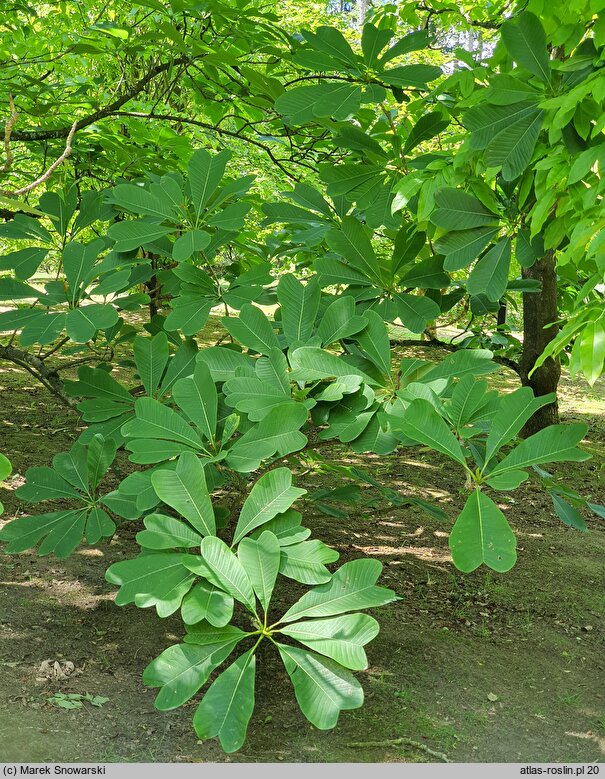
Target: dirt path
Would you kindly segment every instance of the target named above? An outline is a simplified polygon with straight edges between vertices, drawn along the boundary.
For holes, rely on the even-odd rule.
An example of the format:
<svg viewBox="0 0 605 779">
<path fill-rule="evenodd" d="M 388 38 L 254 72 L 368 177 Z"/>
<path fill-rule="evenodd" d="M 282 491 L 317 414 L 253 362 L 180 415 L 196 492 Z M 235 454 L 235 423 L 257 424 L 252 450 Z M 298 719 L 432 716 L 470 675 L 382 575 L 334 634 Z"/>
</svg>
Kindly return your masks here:
<svg viewBox="0 0 605 779">
<path fill-rule="evenodd" d="M 262 653 L 257 688 L 257 705 L 245 747 L 229 759 L 236 761 L 417 761 L 431 759 L 425 751 L 392 745 L 353 747 L 352 743 L 408 737 L 457 761 L 603 761 L 605 754 L 605 522 L 588 517 L 590 532 L 584 535 L 563 526 L 554 516 L 548 498 L 525 487 L 501 503 L 519 537 L 519 564 L 503 577 L 483 570 L 464 576 L 452 568 L 447 549 L 448 523 L 440 523 L 416 508 L 367 507 L 353 512 L 348 520 L 306 514 L 306 522 L 323 539 L 341 551 L 341 562 L 366 554 L 377 556 L 385 565 L 382 582 L 396 590 L 403 599 L 376 612 L 382 631 L 369 648 L 370 668 L 359 676 L 367 697 L 363 709 L 343 713 L 335 731 L 321 732 L 310 726 L 299 712 L 286 675 L 270 652 Z M 153 709 L 154 692 L 142 686 L 141 672 L 150 660 L 181 635 L 180 619 L 159 620 L 154 612 L 113 605 L 113 588 L 102 580 L 108 564 L 136 553 L 132 529 L 123 532 L 109 545 L 83 550 L 64 561 L 27 554 L 0 557 L 0 761 L 221 761 L 226 759 L 215 742 L 198 744 L 190 723 L 195 704 L 161 714 Z M 48 464 L 54 452 L 67 448 L 77 434 L 72 421 L 44 392 L 12 372 L 0 373 L 0 450 L 8 452 L 19 474 L 31 465 Z M 398 456 L 357 458 L 385 484 L 438 503 L 452 516 L 463 500 L 446 464 L 429 457 L 411 460 L 403 451 Z M 595 502 L 605 502 L 603 483 L 605 424 L 602 392 L 565 384 L 562 407 L 567 420 L 582 418 L 590 424 L 588 442 L 596 458 L 587 463 L 565 465 L 556 471 Z M 57 693 L 88 693 L 109 698 L 103 706 L 64 710 L 46 702 Z M 39 680 L 43 661 L 72 662 L 75 669 L 65 678 Z M 8 519 L 23 509 L 8 491 L 2 491 Z M 309 474 L 303 485 L 310 489 L 328 486 L 327 478 Z"/>
</svg>

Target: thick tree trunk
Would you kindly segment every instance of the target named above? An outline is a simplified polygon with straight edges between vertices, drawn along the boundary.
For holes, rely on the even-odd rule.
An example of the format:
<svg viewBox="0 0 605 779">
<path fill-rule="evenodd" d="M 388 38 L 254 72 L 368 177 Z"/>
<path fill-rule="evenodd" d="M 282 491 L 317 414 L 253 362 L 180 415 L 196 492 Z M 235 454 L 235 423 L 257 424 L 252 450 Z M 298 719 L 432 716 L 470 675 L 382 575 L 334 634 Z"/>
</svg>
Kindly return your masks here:
<svg viewBox="0 0 605 779">
<path fill-rule="evenodd" d="M 558 359 L 549 358 L 530 377 L 529 375 L 537 359 L 557 333 L 558 327 L 554 322 L 558 319 L 557 284 L 554 253 L 550 251 L 530 268 L 523 268 L 523 278 L 538 280 L 541 284 L 541 293 L 523 293 L 523 325 L 524 331 L 523 348 L 520 363 L 520 375 L 523 385 L 532 388 L 536 396 L 556 392 L 561 373 L 561 367 Z M 526 437 L 548 426 L 559 423 L 558 404 L 556 401 L 541 409 L 532 416 L 522 431 L 522 435 Z"/>
</svg>

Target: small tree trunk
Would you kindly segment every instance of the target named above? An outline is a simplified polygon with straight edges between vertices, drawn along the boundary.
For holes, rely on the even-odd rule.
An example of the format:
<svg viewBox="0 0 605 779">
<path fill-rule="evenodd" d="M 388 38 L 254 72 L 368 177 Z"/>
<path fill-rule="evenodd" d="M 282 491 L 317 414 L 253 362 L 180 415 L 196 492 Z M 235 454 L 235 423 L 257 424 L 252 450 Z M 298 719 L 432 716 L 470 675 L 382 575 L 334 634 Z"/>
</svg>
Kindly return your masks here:
<svg viewBox="0 0 605 779">
<path fill-rule="evenodd" d="M 499 304 L 499 307 L 497 315 L 497 328 L 502 328 L 506 324 L 507 312 L 507 303 L 505 299 L 502 299 Z"/>
<path fill-rule="evenodd" d="M 558 317 L 557 286 L 554 252 L 550 251 L 530 268 L 524 268 L 522 272 L 523 278 L 538 280 L 541 284 L 541 293 L 523 293 L 523 330 L 524 334 L 523 347 L 520 363 L 520 376 L 523 385 L 532 388 L 536 396 L 556 392 L 561 373 L 560 359 L 548 358 L 530 377 L 529 375 L 536 361 L 550 342 L 557 335 L 558 327 L 554 323 Z M 556 401 L 539 410 L 532 416 L 523 429 L 522 435 L 526 437 L 548 426 L 559 422 L 558 403 Z"/>
<path fill-rule="evenodd" d="M 156 275 L 153 275 L 146 285 L 149 296 L 149 312 L 151 318 L 158 314 L 158 307 L 157 303 L 159 298 L 160 286 Z"/>
<path fill-rule="evenodd" d="M 362 30 L 366 20 L 368 3 L 367 0 L 358 0 L 358 29 Z"/>
</svg>

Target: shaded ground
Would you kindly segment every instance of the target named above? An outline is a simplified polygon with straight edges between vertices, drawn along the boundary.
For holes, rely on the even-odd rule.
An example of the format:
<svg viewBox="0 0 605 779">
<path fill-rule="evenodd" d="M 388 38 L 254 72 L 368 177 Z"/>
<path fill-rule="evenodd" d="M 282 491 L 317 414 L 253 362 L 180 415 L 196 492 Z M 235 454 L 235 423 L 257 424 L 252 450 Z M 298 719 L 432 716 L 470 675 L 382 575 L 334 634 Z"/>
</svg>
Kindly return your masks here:
<svg viewBox="0 0 605 779">
<path fill-rule="evenodd" d="M 427 752 L 386 743 L 389 739 L 410 738 L 457 761 L 603 761 L 605 753 L 605 522 L 586 516 L 591 531 L 585 535 L 563 526 L 553 514 L 549 498 L 526 485 L 500 502 L 519 538 L 519 562 L 513 571 L 501 576 L 481 570 L 468 576 L 455 571 L 448 557 L 447 536 L 451 524 L 438 522 L 415 507 L 395 508 L 372 502 L 373 493 L 345 520 L 305 511 L 305 522 L 321 538 L 341 551 L 341 562 L 363 555 L 377 556 L 385 565 L 381 582 L 397 591 L 403 600 L 376 611 L 382 633 L 367 649 L 371 667 L 359 676 L 367 697 L 363 709 L 342 713 L 337 729 L 326 733 L 315 729 L 301 716 L 283 668 L 269 650 L 261 654 L 257 686 L 257 704 L 245 747 L 227 759 L 214 741 L 198 744 L 190 722 L 196 703 L 162 714 L 153 709 L 154 691 L 143 687 L 140 674 L 150 660 L 181 635 L 180 619 L 159 620 L 154 611 L 113 605 L 114 588 L 103 581 L 104 570 L 114 561 L 137 554 L 132 523 L 108 545 L 83 550 L 64 561 L 27 554 L 0 557 L 0 761 L 386 761 L 430 760 Z M 3 365 L 0 371 L 0 451 L 8 452 L 19 475 L 32 465 L 49 464 L 53 453 L 68 448 L 77 435 L 76 416 L 59 408 L 45 391 Z M 463 504 L 458 474 L 436 457 L 404 451 L 389 457 L 353 457 L 384 484 L 442 505 L 452 518 Z M 563 381 L 562 402 L 564 421 L 581 419 L 591 426 L 585 443 L 595 457 L 591 461 L 550 468 L 595 502 L 605 502 L 603 483 L 605 442 L 603 391 Z M 65 711 L 46 702 L 56 692 L 100 695 L 110 699 L 102 706 Z M 37 680 L 43 660 L 71 661 L 76 669 L 67 679 Z M 311 490 L 334 485 L 326 475 L 312 470 L 296 481 Z M 8 490 L 0 490 L 8 519 L 24 509 Z M 283 606 L 297 597 L 294 586 L 283 594 Z M 378 746 L 351 747 L 351 743 L 379 741 Z M 511 378 L 503 373 L 495 382 L 507 384 Z"/>
</svg>

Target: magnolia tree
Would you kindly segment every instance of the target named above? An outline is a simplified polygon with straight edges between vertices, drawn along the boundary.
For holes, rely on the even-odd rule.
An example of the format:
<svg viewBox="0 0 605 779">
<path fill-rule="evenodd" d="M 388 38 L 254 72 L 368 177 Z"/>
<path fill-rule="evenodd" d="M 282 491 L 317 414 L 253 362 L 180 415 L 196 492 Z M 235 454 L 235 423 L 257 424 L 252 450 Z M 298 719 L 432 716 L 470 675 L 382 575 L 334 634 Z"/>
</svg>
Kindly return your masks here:
<svg viewBox="0 0 605 779">
<path fill-rule="evenodd" d="M 553 398 L 535 397 L 528 387 L 500 397 L 483 379 L 497 367 L 487 350 L 457 351 L 438 363 L 410 357 L 395 361 L 385 320 L 376 310 L 361 305 L 345 281 L 382 273 L 364 226 L 349 214 L 335 220 L 327 235 L 336 252 L 325 272 L 302 279 L 284 273 L 275 284 L 268 263 L 254 259 L 246 270 L 220 267 L 219 252 L 235 242 L 250 204 L 244 193 L 251 181 L 223 177 L 228 155 L 198 151 L 190 158 L 187 179 L 174 173 L 136 185 L 122 183 L 104 193 L 93 241 L 65 240 L 61 252 L 61 275 L 40 291 L 26 283 L 47 251 L 31 242 L 33 228 L 39 243 L 52 245 L 88 221 L 84 211 L 58 209 L 62 221 L 48 212 L 54 232 L 29 217 L 18 217 L 7 227 L 29 245 L 13 254 L 14 274 L 0 283 L 36 304 L 0 313 L 2 329 L 19 329 L 21 344 L 70 341 L 72 350 L 100 350 L 106 357 L 96 366 L 80 365 L 77 380 L 64 381 L 64 393 L 74 399 L 88 427 L 70 451 L 55 454 L 51 467 L 30 468 L 16 495 L 31 504 L 61 500 L 61 509 L 11 520 L 0 533 L 9 554 L 38 546 L 39 553 L 67 557 L 84 541 L 92 545 L 112 536 L 122 522 L 140 521 L 139 556 L 111 565 L 106 579 L 119 587 L 115 603 L 155 608 L 160 619 L 181 610 L 184 641 L 167 648 L 144 670 L 144 683 L 160 689 L 155 705 L 162 710 L 176 708 L 195 696 L 216 669 L 226 665 L 205 692 L 193 718 L 199 738 L 218 737 L 226 752 L 241 747 L 253 709 L 257 648 L 264 640 L 272 644 L 284 663 L 302 712 L 317 728 L 333 728 L 341 711 L 361 706 L 364 692 L 352 672 L 368 666 L 364 647 L 378 633 L 378 622 L 361 611 L 395 601 L 396 594 L 376 584 L 382 564 L 372 559 L 352 560 L 331 572 L 339 553 L 312 536 L 296 506 L 306 491 L 294 485 L 292 471 L 301 453 L 333 439 L 360 453 L 388 454 L 404 447 L 427 446 L 453 461 L 467 494 L 466 505 L 453 524 L 449 541 L 455 566 L 468 572 L 483 564 L 504 573 L 516 563 L 515 536 L 494 499 L 499 491 L 515 490 L 528 476 L 528 469 L 551 462 L 586 460 L 588 455 L 576 447 L 587 430 L 583 424 L 551 426 L 517 444 L 517 434 L 534 412 Z M 128 311 L 146 301 L 134 289 L 152 274 L 160 275 L 171 296 L 168 317 L 155 316 L 141 335 L 125 322 Z M 584 499 L 538 470 L 564 522 L 585 528 L 579 509 Z M 205 325 L 212 306 L 228 304 L 222 323 L 232 341 L 199 349 L 194 337 Z M 310 588 L 282 614 L 271 607 L 272 594 L 286 577 Z M 132 345 L 133 382 L 117 381 L 106 358 L 114 348 Z M 119 447 L 125 447 L 134 468 L 113 491 L 103 487 Z M 393 296 L 412 305 L 423 298 L 394 290 Z M 270 318 L 255 304 L 259 300 L 278 304 Z M 58 193 L 44 197 L 39 207 L 66 202 Z M 164 271 L 153 267 L 150 256 L 163 259 Z M 416 500 L 425 510 L 442 515 L 438 508 Z M 123 216 L 106 227 L 110 211 Z M 349 471 L 350 478 L 364 479 L 364 472 Z"/>
<path fill-rule="evenodd" d="M 452 462 L 466 496 L 463 511 L 453 518 L 449 541 L 454 566 L 467 573 L 482 565 L 504 574 L 516 561 L 516 538 L 497 502 L 500 491 L 514 491 L 533 473 L 564 523 L 584 531 L 583 510 L 605 517 L 605 508 L 587 501 L 542 468 L 549 463 L 584 461 L 585 424 L 546 424 L 540 412 L 553 407 L 557 396 L 529 381 L 537 355 L 521 372 L 525 385 L 506 395 L 490 389 L 487 378 L 499 365 L 490 349 L 457 349 L 440 361 L 396 356 L 389 333 L 395 320 L 417 339 L 436 319 L 463 301 L 474 316 L 491 316 L 522 292 L 527 314 L 543 299 L 556 254 L 570 245 L 584 180 L 597 175 L 583 156 L 568 196 L 546 206 L 551 145 L 565 142 L 551 113 L 568 104 L 566 119 L 578 123 L 574 89 L 599 77 L 599 52 L 572 45 L 570 59 L 551 58 L 545 33 L 536 17 L 526 11 L 503 25 L 502 40 L 489 67 L 474 63 L 446 78 L 429 57 L 430 36 L 422 29 L 393 42 L 393 31 L 367 23 L 357 50 L 336 29 L 324 27 L 287 40 L 290 50 L 269 75 L 246 65 L 247 90 L 260 104 L 258 124 L 279 129 L 295 150 L 289 162 L 312 168 L 308 181 L 297 180 L 280 198 L 263 198 L 230 152 L 198 149 L 183 166 L 149 166 L 150 172 L 96 191 L 81 192 L 78 184 L 50 191 L 0 226 L 10 250 L 0 258 L 1 332 L 7 334 L 0 356 L 28 370 L 80 415 L 87 427 L 69 451 L 56 453 L 50 467 L 30 468 L 16 496 L 30 504 L 59 501 L 61 505 L 8 522 L 0 532 L 8 554 L 37 547 L 40 554 L 70 555 L 81 543 L 98 544 L 125 523 L 137 523 L 139 554 L 109 567 L 106 580 L 117 586 L 116 604 L 156 609 L 159 619 L 180 612 L 184 641 L 164 649 L 144 672 L 144 683 L 160 689 L 155 704 L 161 711 L 182 706 L 208 683 L 192 723 L 200 739 L 218 737 L 227 753 L 242 746 L 253 710 L 257 647 L 268 641 L 286 666 L 301 712 L 319 729 L 333 728 L 341 711 L 361 706 L 364 692 L 354 673 L 368 667 L 364 647 L 378 634 L 378 622 L 363 610 L 389 604 L 398 596 L 377 583 L 382 568 L 377 560 L 359 558 L 334 569 L 339 554 L 304 527 L 301 509 L 309 501 L 337 517 L 336 490 L 309 497 L 292 476 L 308 457 L 355 484 L 370 484 L 394 504 L 413 504 L 443 520 L 451 520 L 439 507 L 381 485 L 365 470 L 324 460 L 320 447 L 332 441 L 353 453 L 386 455 L 421 445 Z M 595 297 L 600 266 L 592 249 L 562 255 L 593 273 L 584 292 Z M 275 589 L 290 592 L 288 578 L 309 589 L 283 613 L 273 606 Z M 216 344 L 201 347 L 197 341 L 213 310 L 224 312 Z M 41 287 L 34 277 L 42 264 L 55 272 Z M 595 212 L 585 207 L 586 231 L 596 229 Z M 592 349 L 591 379 L 599 373 L 598 349 Z M 269 48 L 275 54 L 284 39 L 272 34 Z M 125 451 L 131 466 L 115 463 L 118 450 Z M 10 473 L 5 458 L 0 458 L 0 480 Z M 68 145 L 88 124 L 76 122 Z M 598 131 L 588 117 L 585 137 Z M 250 216 L 261 206 L 263 226 Z"/>
</svg>

